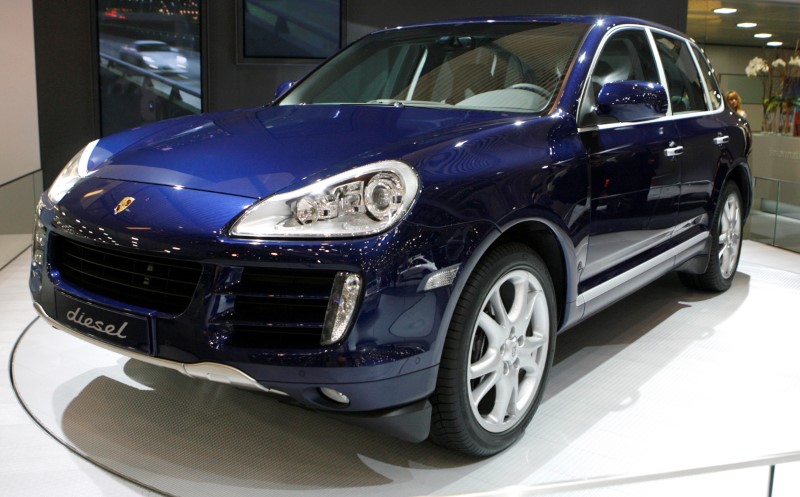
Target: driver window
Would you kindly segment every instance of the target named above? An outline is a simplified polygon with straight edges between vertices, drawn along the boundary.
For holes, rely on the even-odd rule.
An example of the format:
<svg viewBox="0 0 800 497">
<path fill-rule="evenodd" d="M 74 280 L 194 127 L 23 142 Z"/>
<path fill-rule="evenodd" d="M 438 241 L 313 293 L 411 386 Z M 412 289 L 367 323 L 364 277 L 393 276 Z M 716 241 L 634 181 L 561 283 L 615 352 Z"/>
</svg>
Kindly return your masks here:
<svg viewBox="0 0 800 497">
<path fill-rule="evenodd" d="M 594 112 L 598 93 L 604 84 L 614 82 L 632 80 L 639 81 L 656 82 L 660 81 L 656 64 L 647 35 L 643 30 L 629 29 L 614 33 L 606 42 L 597 59 L 584 95 L 580 113 L 581 117 L 581 126 L 592 126 L 615 121 L 608 118 L 602 118 Z"/>
</svg>

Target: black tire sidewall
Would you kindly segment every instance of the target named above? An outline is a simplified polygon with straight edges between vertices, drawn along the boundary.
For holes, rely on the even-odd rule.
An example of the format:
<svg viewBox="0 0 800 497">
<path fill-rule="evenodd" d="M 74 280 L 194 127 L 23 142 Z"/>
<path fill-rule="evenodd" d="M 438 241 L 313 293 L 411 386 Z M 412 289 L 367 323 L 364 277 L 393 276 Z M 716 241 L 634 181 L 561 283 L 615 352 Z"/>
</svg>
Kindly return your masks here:
<svg viewBox="0 0 800 497">
<path fill-rule="evenodd" d="M 719 241 L 721 226 L 721 221 L 724 209 L 728 199 L 732 194 L 735 195 L 741 217 L 743 213 L 743 207 L 741 194 L 738 187 L 733 182 L 727 182 L 724 189 L 715 213 L 712 235 L 711 246 L 711 252 L 708 269 L 706 275 L 713 289 L 720 291 L 727 290 L 731 285 L 737 270 L 741 253 L 744 225 L 744 219 L 740 219 L 740 226 L 736 260 L 733 270 L 728 278 L 724 277 L 720 266 L 719 257 L 720 248 Z"/>
<path fill-rule="evenodd" d="M 452 400 L 452 405 L 436 407 L 451 411 L 449 432 L 454 429 L 462 431 L 472 448 L 459 447 L 460 450 L 478 455 L 488 455 L 501 451 L 519 439 L 533 416 L 541 400 L 555 351 L 555 335 L 557 318 L 553 285 L 545 264 L 531 249 L 521 244 L 508 244 L 495 250 L 484 258 L 474 270 L 460 298 L 448 333 L 447 342 L 442 358 L 442 365 L 451 367 L 455 374 L 445 381 L 446 385 L 437 384 L 437 391 L 443 386 Z M 478 318 L 482 310 L 482 305 L 495 284 L 509 273 L 519 269 L 531 272 L 542 285 L 547 301 L 550 328 L 544 370 L 534 398 L 521 420 L 505 432 L 497 433 L 490 432 L 483 428 L 475 418 L 468 395 L 469 384 L 467 371 L 470 363 L 471 346 Z"/>
</svg>

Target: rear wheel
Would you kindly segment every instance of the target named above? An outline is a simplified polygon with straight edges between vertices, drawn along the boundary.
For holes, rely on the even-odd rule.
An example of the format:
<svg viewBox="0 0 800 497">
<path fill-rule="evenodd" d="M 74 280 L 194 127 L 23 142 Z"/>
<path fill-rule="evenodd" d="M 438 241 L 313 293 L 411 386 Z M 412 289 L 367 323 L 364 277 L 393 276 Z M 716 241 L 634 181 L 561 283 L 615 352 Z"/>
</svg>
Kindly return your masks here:
<svg viewBox="0 0 800 497">
<path fill-rule="evenodd" d="M 554 289 L 547 268 L 538 255 L 522 244 L 507 244 L 490 253 L 478 264 L 461 295 L 452 319 L 441 361 L 437 386 L 432 398 L 433 410 L 431 437 L 438 444 L 473 455 L 489 455 L 503 450 L 522 436 L 539 403 L 553 355 L 556 321 Z"/>
<path fill-rule="evenodd" d="M 731 285 L 738 266 L 740 252 L 742 240 L 743 214 L 741 194 L 735 183 L 727 182 L 713 220 L 710 261 L 705 272 L 698 275 L 679 273 L 680 280 L 688 286 L 701 290 L 719 292 L 727 290 Z"/>
</svg>

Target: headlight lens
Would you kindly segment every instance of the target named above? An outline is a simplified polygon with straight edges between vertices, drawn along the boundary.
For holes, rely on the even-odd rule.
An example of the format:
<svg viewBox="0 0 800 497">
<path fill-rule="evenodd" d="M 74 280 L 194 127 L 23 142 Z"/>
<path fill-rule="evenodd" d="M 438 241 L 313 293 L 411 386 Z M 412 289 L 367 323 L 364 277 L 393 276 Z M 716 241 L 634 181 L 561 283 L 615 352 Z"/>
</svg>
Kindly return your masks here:
<svg viewBox="0 0 800 497">
<path fill-rule="evenodd" d="M 95 140 L 89 144 L 72 158 L 62 170 L 49 188 L 47 193 L 48 197 L 53 204 L 57 204 L 76 183 L 80 179 L 88 175 L 88 161 L 99 140 Z"/>
<path fill-rule="evenodd" d="M 407 164 L 397 161 L 384 161 L 356 168 L 301 189 L 267 198 L 247 210 L 231 229 L 232 236 L 301 238 L 346 237 L 372 235 L 386 230 L 396 224 L 410 208 L 419 191 L 419 180 L 415 171 Z"/>
</svg>

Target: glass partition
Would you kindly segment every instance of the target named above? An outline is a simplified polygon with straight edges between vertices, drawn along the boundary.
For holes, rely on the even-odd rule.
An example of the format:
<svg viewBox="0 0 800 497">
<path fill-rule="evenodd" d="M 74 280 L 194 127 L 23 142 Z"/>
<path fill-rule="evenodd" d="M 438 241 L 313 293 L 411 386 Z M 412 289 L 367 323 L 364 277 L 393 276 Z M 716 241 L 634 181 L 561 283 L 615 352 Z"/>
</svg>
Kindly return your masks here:
<svg viewBox="0 0 800 497">
<path fill-rule="evenodd" d="M 800 253 L 800 183 L 784 181 L 768 178 L 756 177 L 753 198 L 753 207 L 745 227 L 745 238 L 764 243 Z"/>
</svg>

